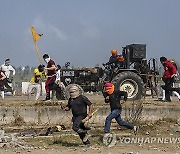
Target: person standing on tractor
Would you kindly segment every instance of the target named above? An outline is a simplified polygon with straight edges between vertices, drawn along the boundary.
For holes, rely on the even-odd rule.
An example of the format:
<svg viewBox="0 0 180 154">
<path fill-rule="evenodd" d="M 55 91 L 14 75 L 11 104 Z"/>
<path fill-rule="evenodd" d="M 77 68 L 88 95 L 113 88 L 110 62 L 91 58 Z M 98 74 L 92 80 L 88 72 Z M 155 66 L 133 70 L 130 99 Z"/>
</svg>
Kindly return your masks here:
<svg viewBox="0 0 180 154">
<path fill-rule="evenodd" d="M 39 65 L 37 69 L 36 67 L 34 70 L 34 73 L 30 81 L 30 83 L 28 87 L 28 97 L 30 96 L 32 91 L 35 87 L 36 90 L 36 93 L 35 100 L 38 100 L 40 96 L 41 90 L 41 84 L 42 78 L 46 76 L 44 71 L 44 67 L 43 65 Z"/>
<path fill-rule="evenodd" d="M 66 111 L 70 111 L 68 110 L 72 109 L 72 116 L 73 114 L 72 120 L 73 124 L 72 129 L 76 132 L 77 132 L 84 145 L 88 145 L 90 144 L 90 140 L 89 142 L 88 137 L 87 130 L 89 130 L 89 128 L 85 127 L 84 123 L 81 121 L 84 119 L 88 116 L 90 119 L 92 116 L 92 111 L 93 109 L 92 104 L 88 98 L 86 96 L 80 95 L 79 89 L 78 87 L 74 85 L 69 89 L 70 97 L 68 101 L 68 105 L 64 108 L 62 108 Z M 87 115 L 87 112 L 87 106 L 89 106 L 89 111 Z"/>
<path fill-rule="evenodd" d="M 175 81 L 175 77 L 177 76 L 177 69 L 173 63 L 165 57 L 160 57 L 160 61 L 161 63 L 164 67 L 164 71 L 163 78 L 162 78 L 165 84 L 166 85 L 162 86 L 162 89 L 165 90 L 165 99 L 162 101 L 171 102 L 171 100 L 170 96 L 172 91 L 176 91 L 179 95 L 180 90 L 179 92 L 179 88 L 173 88 L 173 85 Z"/>
<path fill-rule="evenodd" d="M 105 138 L 109 136 L 110 132 L 110 127 L 112 119 L 116 118 L 115 119 L 120 126 L 123 126 L 129 129 L 134 130 L 135 135 L 137 132 L 137 126 L 133 126 L 133 125 L 126 122 L 121 119 L 121 116 L 122 106 L 120 105 L 126 102 L 127 98 L 127 92 L 123 91 L 117 90 L 114 89 L 114 85 L 111 83 L 106 83 L 105 86 L 105 92 L 103 94 L 105 99 L 105 103 L 110 103 L 111 112 L 107 117 L 105 123 L 104 130 L 105 134 L 104 136 Z M 120 101 L 122 98 L 123 96 L 123 100 L 122 103 L 120 103 Z"/>
<path fill-rule="evenodd" d="M 111 65 L 114 72 L 115 72 L 118 70 L 116 69 L 123 68 L 124 64 L 124 59 L 123 55 L 118 55 L 118 51 L 115 49 L 114 49 L 112 50 L 111 51 L 112 56 L 109 58 L 109 62 L 106 63 L 106 65 Z"/>
<path fill-rule="evenodd" d="M 6 78 L 6 76 L 4 72 L 0 70 L 0 90 L 2 99 L 4 99 L 4 86 L 7 81 Z"/>
<path fill-rule="evenodd" d="M 106 80 L 110 82 L 111 82 L 111 79 L 112 81 L 114 75 L 115 75 L 118 70 L 118 69 L 123 68 L 124 68 L 124 62 L 125 60 L 123 56 L 122 55 L 118 55 L 118 51 L 116 49 L 112 49 L 114 50 L 111 50 L 111 55 L 112 53 L 111 57 L 110 57 L 108 62 L 104 64 L 105 63 L 101 64 L 108 70 L 106 74 L 107 76 Z"/>
<path fill-rule="evenodd" d="M 2 70 L 5 74 L 7 78 L 7 83 L 5 83 L 5 89 L 6 87 L 5 91 L 9 92 L 10 91 L 13 95 L 12 83 L 13 77 L 15 74 L 15 70 L 10 64 L 10 59 L 6 59 L 5 62 L 5 63 L 0 66 L 0 70 Z"/>
<path fill-rule="evenodd" d="M 45 101 L 49 102 L 50 100 L 50 92 L 51 88 L 53 85 L 55 81 L 56 77 L 56 68 L 57 70 L 55 63 L 50 57 L 48 54 L 44 54 L 43 57 L 44 61 L 47 63 L 47 67 L 43 68 L 46 70 L 47 70 L 47 77 L 48 77 L 45 83 L 46 96 Z"/>
</svg>

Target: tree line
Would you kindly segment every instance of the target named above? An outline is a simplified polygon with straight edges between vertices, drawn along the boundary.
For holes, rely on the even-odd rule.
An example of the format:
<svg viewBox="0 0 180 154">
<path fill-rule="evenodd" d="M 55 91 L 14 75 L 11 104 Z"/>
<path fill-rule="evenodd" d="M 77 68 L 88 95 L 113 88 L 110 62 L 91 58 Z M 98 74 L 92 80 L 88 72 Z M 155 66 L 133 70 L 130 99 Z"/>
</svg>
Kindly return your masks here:
<svg viewBox="0 0 180 154">
<path fill-rule="evenodd" d="M 27 65 L 23 67 L 21 66 L 20 66 L 16 68 L 17 67 L 14 67 L 16 71 L 16 73 L 14 77 L 14 82 L 26 82 L 30 81 L 31 78 L 33 74 L 35 67 L 31 67 L 28 65 Z"/>
</svg>

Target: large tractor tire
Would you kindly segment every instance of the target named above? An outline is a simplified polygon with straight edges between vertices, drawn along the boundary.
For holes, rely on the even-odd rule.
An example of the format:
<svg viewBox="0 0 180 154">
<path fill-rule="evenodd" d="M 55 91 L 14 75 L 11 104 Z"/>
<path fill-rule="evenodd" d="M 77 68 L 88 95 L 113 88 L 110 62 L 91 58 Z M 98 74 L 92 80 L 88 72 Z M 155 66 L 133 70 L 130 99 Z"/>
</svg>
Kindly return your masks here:
<svg viewBox="0 0 180 154">
<path fill-rule="evenodd" d="M 83 89 L 80 85 L 76 84 L 68 84 L 70 85 L 66 86 L 65 91 L 65 99 L 69 99 L 70 98 L 69 89 L 73 86 L 77 86 L 79 88 L 79 92 L 81 96 L 82 95 L 84 94 L 84 90 Z"/>
<path fill-rule="evenodd" d="M 122 91 L 126 91 L 128 94 L 128 99 L 131 100 L 136 100 L 141 99 L 142 96 L 144 92 L 144 85 L 143 81 L 136 73 L 128 71 L 123 71 L 125 72 L 122 72 L 117 75 L 116 75 L 112 81 L 112 82 L 115 86 L 115 89 L 122 90 Z"/>
</svg>

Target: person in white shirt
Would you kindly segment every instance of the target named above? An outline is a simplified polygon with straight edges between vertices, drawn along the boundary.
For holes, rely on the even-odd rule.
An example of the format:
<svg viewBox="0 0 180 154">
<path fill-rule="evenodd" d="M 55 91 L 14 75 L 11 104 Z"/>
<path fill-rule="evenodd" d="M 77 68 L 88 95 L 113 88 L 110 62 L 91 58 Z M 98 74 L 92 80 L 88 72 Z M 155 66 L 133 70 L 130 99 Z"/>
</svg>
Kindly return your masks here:
<svg viewBox="0 0 180 154">
<path fill-rule="evenodd" d="M 3 63 L 0 67 L 0 70 L 4 71 L 7 78 L 9 79 L 11 76 L 11 71 L 13 76 L 15 75 L 15 70 L 10 64 L 10 59 L 6 59 L 4 65 Z"/>
<path fill-rule="evenodd" d="M 57 65 L 56 74 L 56 78 L 55 82 L 52 87 L 52 100 L 55 95 L 55 91 L 56 93 L 56 97 L 58 100 L 62 99 L 65 95 L 65 85 L 64 85 L 62 81 L 61 83 L 61 66 L 59 65 Z"/>
<path fill-rule="evenodd" d="M 58 84 L 58 82 L 62 81 L 61 80 L 61 66 L 59 65 L 57 65 L 56 76 L 56 78 L 55 83 Z"/>
<path fill-rule="evenodd" d="M 7 78 L 8 83 L 4 86 L 8 89 L 10 89 L 11 86 L 11 91 L 9 92 L 12 92 L 12 83 L 13 77 L 15 74 L 15 70 L 10 64 L 10 59 L 6 59 L 4 65 L 3 63 L 0 67 L 0 70 L 4 72 Z"/>
</svg>

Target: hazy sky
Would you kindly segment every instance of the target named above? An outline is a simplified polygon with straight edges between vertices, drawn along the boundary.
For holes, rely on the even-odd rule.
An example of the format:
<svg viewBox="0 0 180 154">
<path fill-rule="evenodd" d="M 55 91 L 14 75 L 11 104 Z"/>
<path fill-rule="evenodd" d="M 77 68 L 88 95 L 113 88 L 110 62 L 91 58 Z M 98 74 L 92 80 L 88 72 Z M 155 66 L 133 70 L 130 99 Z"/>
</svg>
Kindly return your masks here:
<svg viewBox="0 0 180 154">
<path fill-rule="evenodd" d="M 101 64 L 109 59 L 111 49 L 117 49 L 120 53 L 122 45 L 123 46 L 134 43 L 142 43 L 147 45 L 147 59 L 154 57 L 159 59 L 160 56 L 165 56 L 180 61 L 180 0 L 0 0 L 0 63 L 4 63 L 5 58 L 10 58 L 13 65 L 17 67 L 26 65 L 37 66 L 39 63 L 33 42 L 30 29 L 30 25 L 33 25 L 38 33 L 42 33 L 44 34 L 37 42 L 41 55 L 48 53 L 57 64 L 63 65 L 66 61 L 70 61 L 73 66 L 81 66 L 92 67 L 99 63 Z"/>
</svg>

